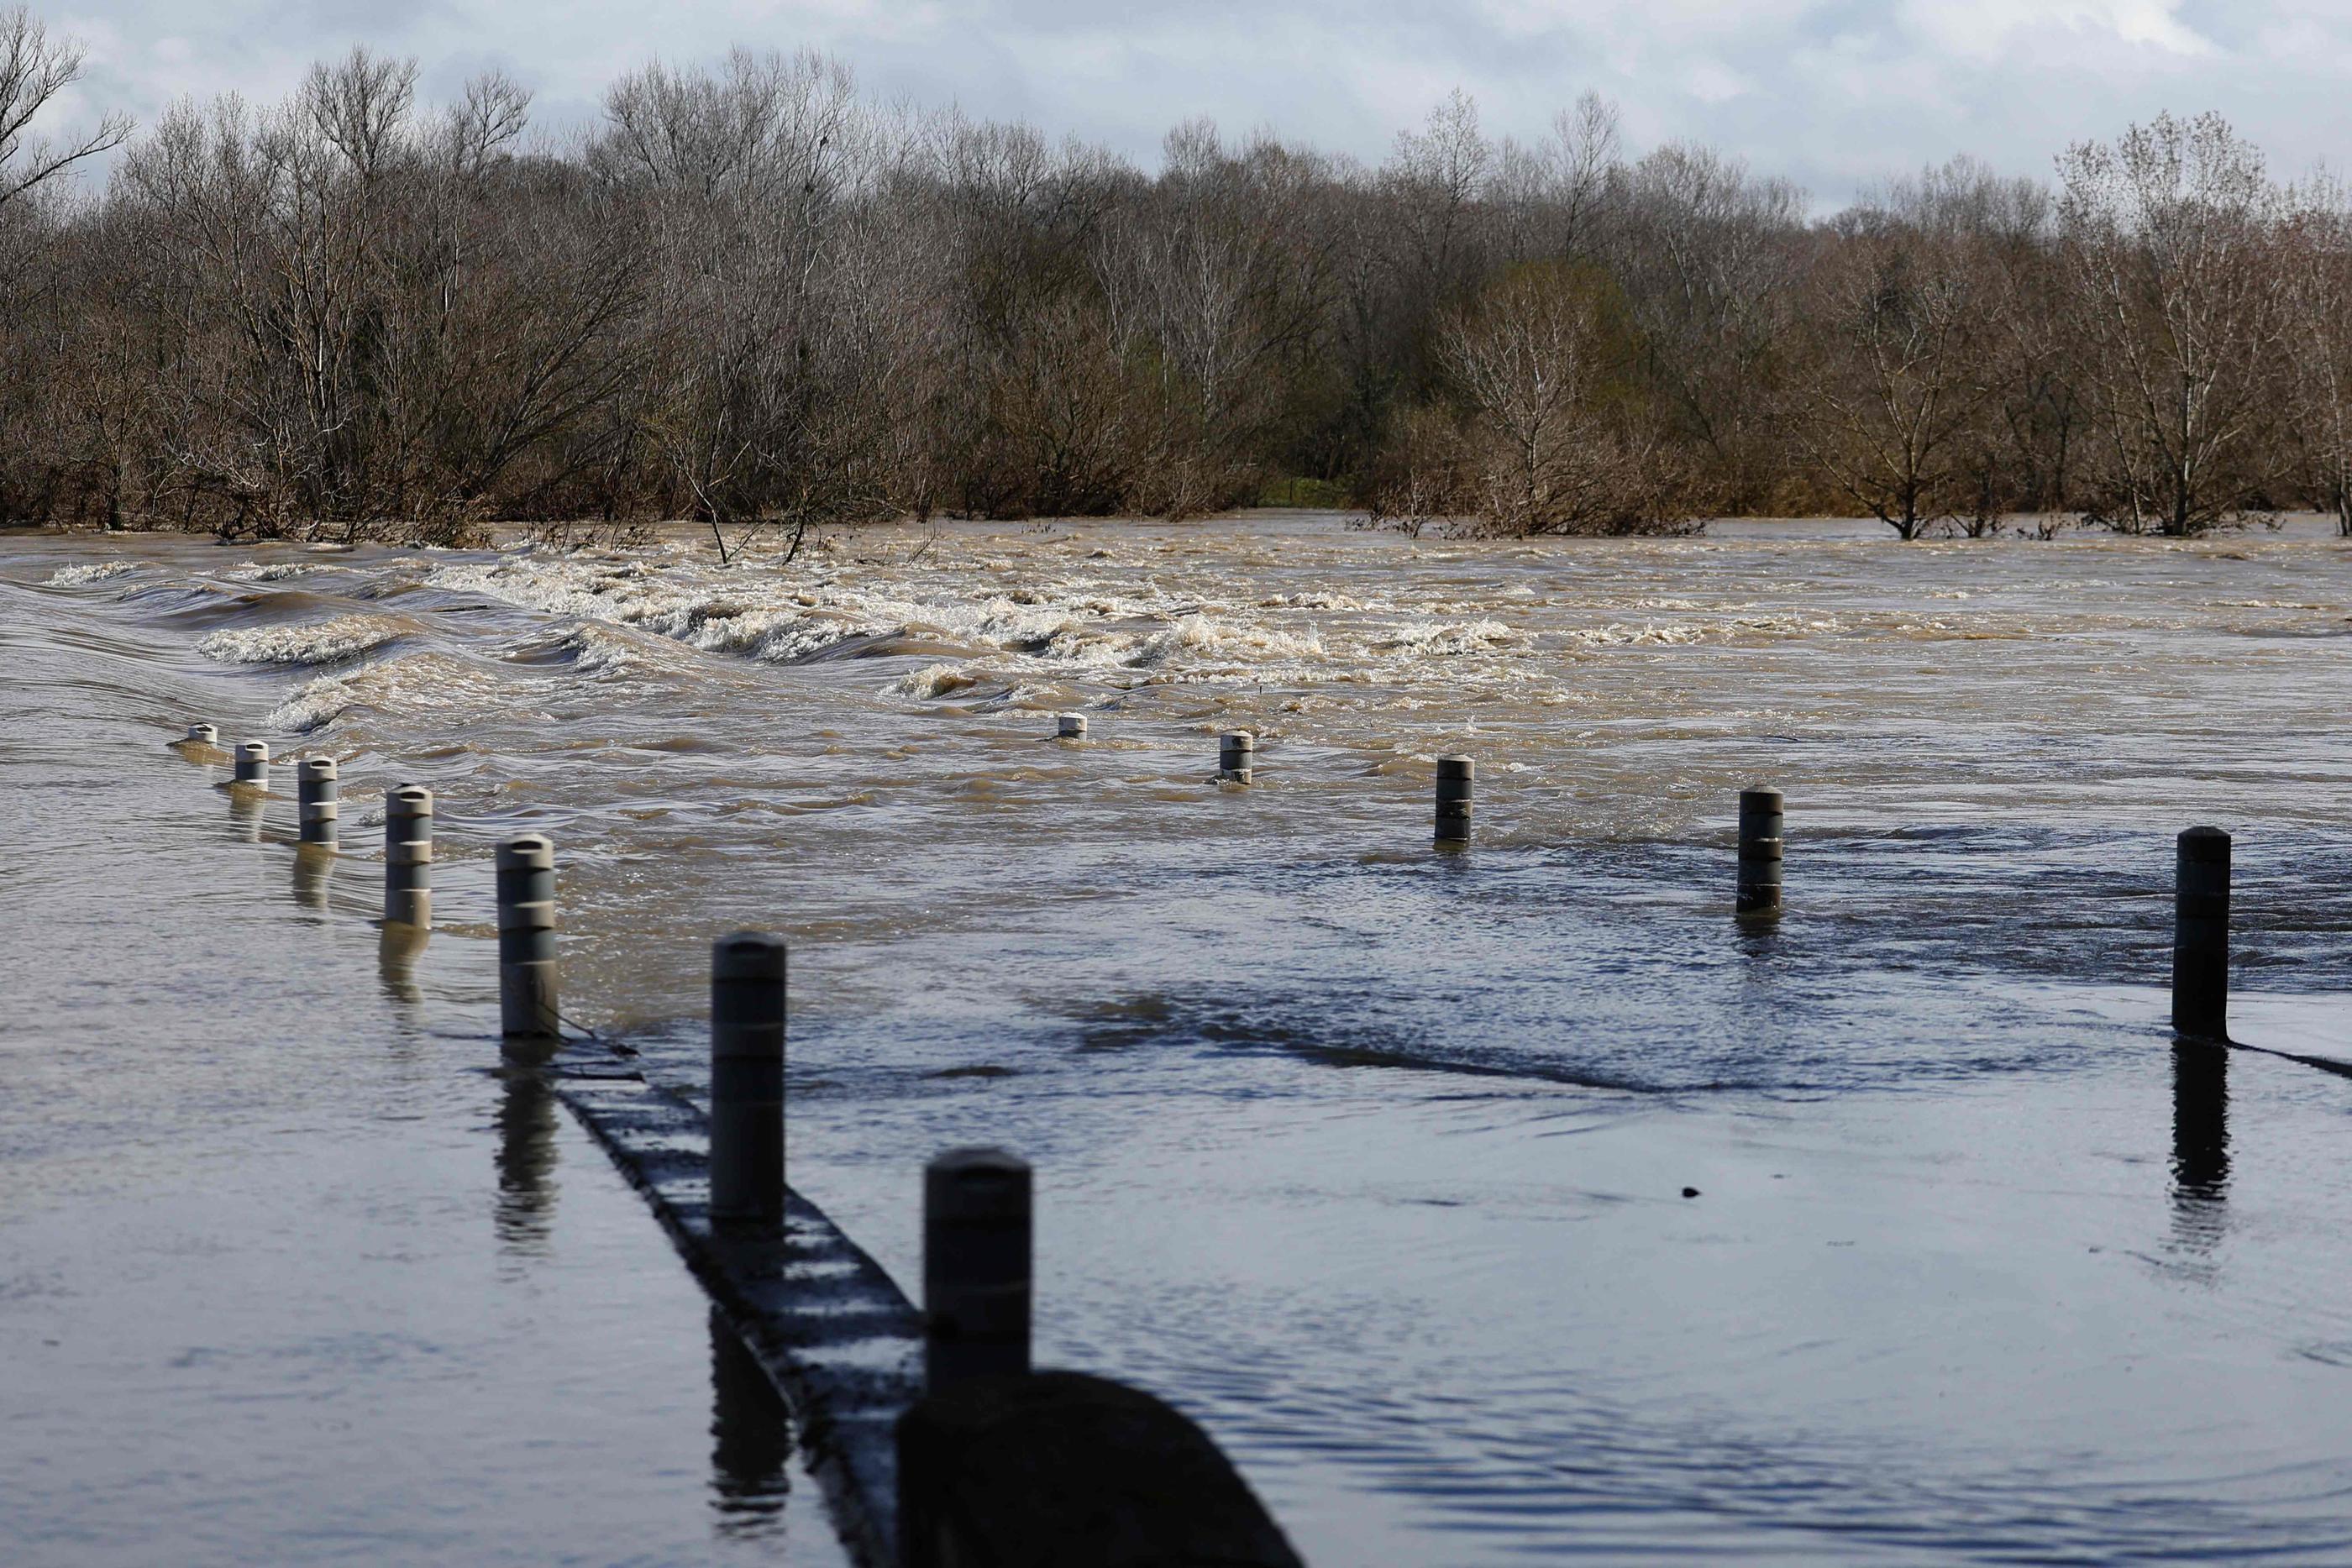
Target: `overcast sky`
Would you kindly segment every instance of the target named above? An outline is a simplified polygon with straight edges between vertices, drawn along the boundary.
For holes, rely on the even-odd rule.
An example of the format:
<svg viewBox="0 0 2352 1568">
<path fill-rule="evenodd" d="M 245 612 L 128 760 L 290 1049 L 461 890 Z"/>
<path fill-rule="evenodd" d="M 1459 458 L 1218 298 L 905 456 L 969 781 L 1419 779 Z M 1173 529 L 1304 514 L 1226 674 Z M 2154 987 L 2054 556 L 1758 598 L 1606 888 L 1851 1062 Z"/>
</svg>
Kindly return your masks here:
<svg viewBox="0 0 2352 1568">
<path fill-rule="evenodd" d="M 535 89 L 542 125 L 590 119 L 605 81 L 646 59 L 707 60 L 733 45 L 823 47 L 850 61 L 867 91 L 1080 133 L 1150 163 L 1170 123 L 1202 113 L 1236 133 L 1255 128 L 1373 159 L 1454 86 L 1473 93 L 1490 132 L 1534 133 L 1588 87 L 1617 99 L 1633 152 L 1675 138 L 1704 139 L 1744 154 L 1759 171 L 1790 174 L 1831 205 L 1874 179 L 1970 151 L 2007 172 L 2044 175 L 2067 141 L 2109 134 L 2159 110 L 2221 110 L 2267 149 L 2278 172 L 2297 174 L 2316 159 L 2352 166 L 2352 0 L 1493 0 L 1445 5 L 1395 0 L 1276 0 L 1106 5 L 1100 0 L 808 0 L 804 3 L 708 0 L 84 0 L 73 8 L 35 1 L 34 10 L 89 46 L 89 72 L 76 110 L 123 106 L 145 121 L 174 97 L 234 89 L 265 100 L 284 94 L 311 60 L 362 43 L 420 59 L 428 92 L 440 95 L 483 65 L 499 65 Z"/>
</svg>

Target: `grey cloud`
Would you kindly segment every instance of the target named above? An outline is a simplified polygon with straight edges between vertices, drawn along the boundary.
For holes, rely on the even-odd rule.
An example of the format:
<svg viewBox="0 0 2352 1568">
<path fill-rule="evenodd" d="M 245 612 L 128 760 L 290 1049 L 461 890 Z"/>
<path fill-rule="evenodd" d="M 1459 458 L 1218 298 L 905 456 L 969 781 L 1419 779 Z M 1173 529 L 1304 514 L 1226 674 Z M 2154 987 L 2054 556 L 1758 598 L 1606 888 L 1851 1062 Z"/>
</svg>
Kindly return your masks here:
<svg viewBox="0 0 2352 1568">
<path fill-rule="evenodd" d="M 309 61 L 361 42 L 421 58 L 428 88 L 446 92 L 473 68 L 499 64 L 536 89 L 543 120 L 586 120 L 611 76 L 648 57 L 707 58 L 739 42 L 759 47 L 817 46 L 848 57 L 871 90 L 1080 133 L 1149 162 L 1171 123 L 1204 113 L 1235 132 L 1258 128 L 1372 159 L 1453 85 L 1473 92 L 1492 131 L 1531 134 L 1588 87 L 1619 99 L 1636 147 L 1680 137 L 1716 142 L 1835 202 L 1867 182 L 1969 151 L 2008 171 L 2042 174 L 2068 141 L 2108 134 L 2158 110 L 2221 109 L 2266 148 L 2284 172 L 2352 152 L 2352 119 L 2339 85 L 2352 63 L 2352 17 L 2341 5 L 2257 0 L 1757 0 L 1754 4 L 1491 0 L 1438 9 L 1391 0 L 1104 6 L 1070 0 L 916 0 L 897 4 L 638 3 L 442 0 L 394 9 L 347 0 L 318 5 L 242 0 L 194 9 L 147 0 L 86 0 L 49 18 L 90 42 L 92 73 L 81 107 L 122 106 L 147 119 L 175 95 L 235 89 L 262 99 L 285 92 Z"/>
</svg>

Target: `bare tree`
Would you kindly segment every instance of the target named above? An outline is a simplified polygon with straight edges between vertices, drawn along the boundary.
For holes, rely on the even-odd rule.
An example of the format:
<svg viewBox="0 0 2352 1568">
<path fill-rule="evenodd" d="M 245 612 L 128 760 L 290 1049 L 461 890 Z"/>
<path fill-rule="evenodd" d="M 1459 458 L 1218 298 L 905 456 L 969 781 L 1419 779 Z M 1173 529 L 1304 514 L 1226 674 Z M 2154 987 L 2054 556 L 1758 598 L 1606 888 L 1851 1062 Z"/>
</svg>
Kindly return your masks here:
<svg viewBox="0 0 2352 1568">
<path fill-rule="evenodd" d="M 608 130 L 593 155 L 620 186 L 639 192 L 656 214 L 658 400 L 646 426 L 726 558 L 740 546 L 727 532 L 782 522 L 798 538 L 812 522 L 888 509 L 838 455 L 837 378 L 853 373 L 824 298 L 852 186 L 864 172 L 865 133 L 846 67 L 814 53 L 755 55 L 738 49 L 717 76 L 653 66 L 618 82 L 606 98 Z"/>
<path fill-rule="evenodd" d="M 1516 534 L 1642 532 L 1678 529 L 1682 525 L 1650 431 L 1626 396 L 1626 330 L 1605 277 L 1552 262 L 1513 269 L 1444 327 L 1439 339 L 1441 359 L 1460 402 L 1459 444 L 1452 451 L 1425 423 L 1414 435 L 1417 460 L 1397 477 L 1398 498 L 1383 497 L 1382 509 L 1417 519 L 1429 507 L 1468 517 L 1483 528 Z"/>
<path fill-rule="evenodd" d="M 314 69 L 284 102 L 179 104 L 126 148 L 100 200 L 65 175 L 128 135 L 120 117 L 55 146 L 31 134 L 69 101 L 81 54 L 19 9 L 0 13 L 0 515 L 269 534 L 466 538 L 490 518 L 698 519 L 730 558 L 751 537 L 912 514 L 1198 513 L 1284 493 L 1361 500 L 1386 515 L 1519 531 L 1683 527 L 1692 509 L 1864 508 L 1906 538 L 1934 525 L 1983 532 L 2014 511 L 2082 512 L 2118 528 L 2188 533 L 2307 497 L 2352 528 L 2352 198 L 2319 181 L 2287 197 L 2222 121 L 2162 120 L 2062 160 L 2063 193 L 1957 159 L 1820 222 L 1797 189 L 1708 148 L 1673 143 L 1627 162 L 1613 105 L 1587 93 L 1532 142 L 1491 138 L 1458 91 L 1401 136 L 1379 167 L 1188 121 L 1149 172 L 1074 137 L 877 106 L 825 56 L 740 51 L 708 66 L 652 65 L 613 84 L 601 124 L 556 143 L 533 135 L 528 94 L 496 72 L 427 103 L 415 63 L 360 50 Z"/>
<path fill-rule="evenodd" d="M 1675 142 L 1650 154 L 1622 174 L 1613 265 L 1632 300 L 1643 341 L 1647 374 L 1671 411 L 1682 438 L 1702 455 L 1714 506 L 1743 509 L 1769 502 L 1779 469 L 1781 389 L 1779 358 L 1790 328 L 1801 238 L 1801 193 L 1787 181 L 1756 178 L 1743 164 L 1702 148 Z"/>
<path fill-rule="evenodd" d="M 1580 97 L 1573 108 L 1555 114 L 1549 137 L 1530 146 L 1506 138 L 1498 150 L 1485 197 L 1496 210 L 1500 256 L 1507 264 L 1591 257 L 1599 247 L 1598 228 L 1608 204 L 1622 150 L 1618 105 L 1590 90 Z"/>
<path fill-rule="evenodd" d="M 1873 204 L 1845 214 L 1840 243 L 1828 246 L 1814 267 L 1803 319 L 1816 351 L 1798 397 L 1800 438 L 1811 456 L 1846 495 L 1908 542 L 1944 519 L 1963 515 L 1976 499 L 1966 462 L 1979 414 L 1990 394 L 1985 280 L 1978 247 L 1947 205 L 1915 205 L 1908 214 Z"/>
<path fill-rule="evenodd" d="M 2187 535 L 2231 520 L 2257 499 L 2256 449 L 2274 405 L 2270 373 L 2284 321 L 2283 282 L 2273 252 L 2284 203 L 2258 152 L 2216 114 L 2184 121 L 2165 114 L 2111 143 L 2076 143 L 2060 161 L 2065 247 L 2085 383 L 2100 438 L 2094 508 L 2100 520 L 2125 531 Z"/>
<path fill-rule="evenodd" d="M 129 116 L 110 111 L 79 139 L 55 143 L 29 135 L 30 122 L 80 77 L 85 53 L 78 41 L 53 37 L 26 6 L 0 10 L 0 207 L 37 189 L 84 160 L 120 146 L 131 132 Z"/>
<path fill-rule="evenodd" d="M 1229 152 L 1210 123 L 1196 120 L 1170 135 L 1164 173 L 1152 188 L 1112 212 L 1097 235 L 1095 269 L 1114 338 L 1138 391 L 1154 405 L 1139 418 L 1166 425 L 1150 509 L 1171 515 L 1209 509 L 1249 494 L 1252 454 L 1264 450 L 1268 427 L 1279 417 L 1292 367 L 1316 346 L 1328 309 L 1334 243 L 1313 223 L 1312 189 L 1325 176 L 1320 164 L 1265 138 Z"/>
<path fill-rule="evenodd" d="M 2281 255 L 2285 275 L 2285 350 L 2292 379 L 2287 401 L 2306 488 L 2313 498 L 2336 515 L 2339 534 L 2352 538 L 2352 195 L 2340 180 L 2322 172 L 2298 190 Z"/>
</svg>

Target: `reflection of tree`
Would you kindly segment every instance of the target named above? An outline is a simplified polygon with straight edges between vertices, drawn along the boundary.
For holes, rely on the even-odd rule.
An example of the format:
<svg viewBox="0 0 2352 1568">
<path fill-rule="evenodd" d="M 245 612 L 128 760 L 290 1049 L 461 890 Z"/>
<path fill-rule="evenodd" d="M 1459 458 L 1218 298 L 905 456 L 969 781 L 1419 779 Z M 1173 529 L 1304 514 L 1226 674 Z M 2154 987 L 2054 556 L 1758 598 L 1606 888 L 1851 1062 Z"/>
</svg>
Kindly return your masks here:
<svg viewBox="0 0 2352 1568">
<path fill-rule="evenodd" d="M 2173 1079 L 2172 1230 L 2174 1250 L 2201 1260 L 2209 1259 L 2226 1229 L 2226 1199 L 2230 1171 L 2228 1128 L 2227 1047 L 2182 1041 L 2174 1047 Z M 2210 1262 L 2200 1262 L 2200 1275 L 2210 1273 Z"/>
<path fill-rule="evenodd" d="M 708 1316 L 712 1355 L 712 1503 L 720 1534 L 735 1538 L 781 1538 L 789 1488 L 788 1466 L 793 1450 L 788 1412 L 759 1364 L 715 1309 Z"/>
<path fill-rule="evenodd" d="M 494 1223 L 501 1248 L 512 1255 L 541 1256 L 546 1254 L 557 1189 L 551 1179 L 555 1165 L 556 1105 L 553 1095 L 537 1071 L 527 1070 L 507 1072 L 497 1122 L 499 1137 L 496 1157 L 499 1182 Z"/>
</svg>

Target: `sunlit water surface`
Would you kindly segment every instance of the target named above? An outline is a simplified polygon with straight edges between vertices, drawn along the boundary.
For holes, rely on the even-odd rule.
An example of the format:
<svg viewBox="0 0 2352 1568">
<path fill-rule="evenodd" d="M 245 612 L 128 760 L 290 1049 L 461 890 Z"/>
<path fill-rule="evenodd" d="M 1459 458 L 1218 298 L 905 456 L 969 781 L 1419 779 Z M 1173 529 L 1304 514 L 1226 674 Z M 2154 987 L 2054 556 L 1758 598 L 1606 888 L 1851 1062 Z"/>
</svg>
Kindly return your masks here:
<svg viewBox="0 0 2352 1568">
<path fill-rule="evenodd" d="M 745 1495 L 803 1552 L 823 1521 L 790 1486 L 729 1494 L 709 1436 L 712 1347 L 685 1275 L 571 1124 L 491 1077 L 490 844 L 530 829 L 560 843 L 568 1011 L 694 1088 L 709 937 L 747 924 L 793 937 L 793 1178 L 904 1281 L 918 1276 L 917 1174 L 940 1145 L 1003 1142 L 1038 1166 L 1039 1356 L 1141 1382 L 1203 1420 L 1317 1563 L 1462 1564 L 1562 1555 L 2041 1561 L 2352 1554 L 2352 1081 L 2274 1057 L 2177 1052 L 2162 1028 L 2173 833 L 2208 820 L 2237 832 L 2242 1038 L 2327 1056 L 2350 1042 L 2352 550 L 2309 524 L 2193 545 L 2117 539 L 1901 546 L 1864 524 L 1729 524 L 1696 540 L 1457 544 L 1269 514 L 1195 525 L 909 528 L 726 569 L 689 538 L 637 551 L 429 553 L 15 537 L 0 541 L 7 1094 L 0 1103 L 0 1316 L 39 1414 L 0 1437 L 0 1497 L 51 1550 L 193 1534 L 234 1549 L 662 1561 L 741 1542 Z M 323 888 L 298 875 L 289 799 L 245 816 L 167 743 L 193 719 L 342 763 L 348 855 Z M 411 780 L 439 793 L 441 932 L 406 959 L 377 949 L 381 790 Z M 1789 793 L 1789 915 L 1744 930 L 1728 914 L 1735 795 L 1755 782 Z M 1478 844 L 1465 855 L 1428 844 L 1434 756 L 1477 759 Z M 1216 731 L 1257 731 L 1257 782 L 1213 782 Z M 1053 740 L 1055 711 L 1087 714 L 1087 742 Z M 499 1530 L 547 1519 L 549 1550 Z"/>
</svg>

